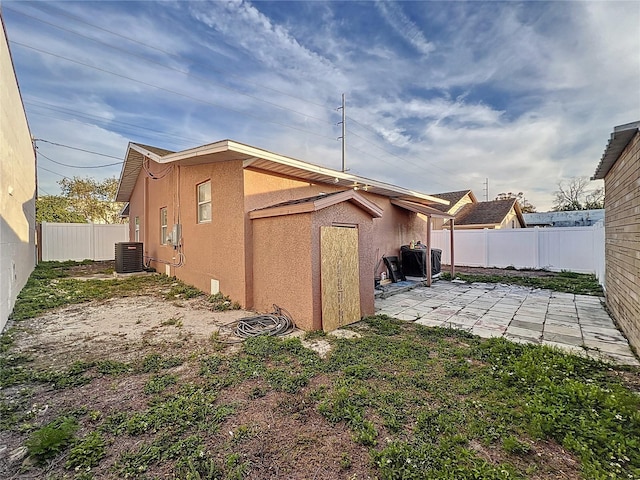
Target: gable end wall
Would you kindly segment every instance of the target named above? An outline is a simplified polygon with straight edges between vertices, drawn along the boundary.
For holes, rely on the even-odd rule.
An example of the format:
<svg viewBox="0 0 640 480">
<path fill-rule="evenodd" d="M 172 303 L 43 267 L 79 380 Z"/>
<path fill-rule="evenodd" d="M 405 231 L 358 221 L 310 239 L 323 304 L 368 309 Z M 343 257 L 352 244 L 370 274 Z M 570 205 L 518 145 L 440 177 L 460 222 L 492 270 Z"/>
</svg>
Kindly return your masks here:
<svg viewBox="0 0 640 480">
<path fill-rule="evenodd" d="M 605 178 L 605 228 L 606 242 L 605 247 L 606 269 L 606 296 L 607 304 L 613 316 L 637 351 L 640 351 L 640 134 L 636 134 Z"/>
</svg>

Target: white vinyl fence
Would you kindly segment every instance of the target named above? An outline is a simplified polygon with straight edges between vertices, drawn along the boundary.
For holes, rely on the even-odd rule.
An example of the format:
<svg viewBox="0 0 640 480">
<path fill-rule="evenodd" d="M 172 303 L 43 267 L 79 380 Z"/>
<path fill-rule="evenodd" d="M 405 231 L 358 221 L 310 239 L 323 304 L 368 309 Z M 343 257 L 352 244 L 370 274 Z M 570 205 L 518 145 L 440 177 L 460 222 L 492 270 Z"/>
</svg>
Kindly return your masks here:
<svg viewBox="0 0 640 480">
<path fill-rule="evenodd" d="M 115 243 L 129 241 L 129 224 L 102 224 L 80 223 L 54 223 L 42 222 L 41 227 L 41 233 L 38 239 L 42 261 L 61 261 L 72 260 L 79 261 L 87 259 L 94 260 L 113 260 L 115 256 Z"/>
<path fill-rule="evenodd" d="M 604 257 L 605 243 L 604 226 L 600 223 L 590 227 L 545 228 L 508 229 L 458 230 L 454 232 L 455 264 L 459 266 L 491 267 L 502 268 L 512 266 L 519 269 L 528 268 L 555 271 L 567 270 L 579 273 L 591 273 L 596 275 L 600 283 L 604 285 Z M 432 248 L 442 249 L 442 263 L 450 264 L 450 232 L 446 230 L 432 231 Z"/>
</svg>

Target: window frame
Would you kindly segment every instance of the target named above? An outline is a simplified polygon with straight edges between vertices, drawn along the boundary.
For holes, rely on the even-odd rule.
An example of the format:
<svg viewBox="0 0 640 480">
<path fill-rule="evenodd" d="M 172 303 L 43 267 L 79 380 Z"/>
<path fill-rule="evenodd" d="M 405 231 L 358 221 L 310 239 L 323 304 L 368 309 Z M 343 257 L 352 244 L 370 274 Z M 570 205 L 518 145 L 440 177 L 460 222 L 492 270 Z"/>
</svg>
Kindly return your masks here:
<svg viewBox="0 0 640 480">
<path fill-rule="evenodd" d="M 211 180 L 209 179 L 196 185 L 196 202 L 197 206 L 196 217 L 198 224 L 204 224 L 211 223 L 212 219 L 212 203 Z M 200 201 L 200 196 L 201 188 L 206 185 L 208 185 L 208 199 Z M 205 206 L 208 205 L 209 217 L 208 219 L 203 219 L 201 216 L 201 207 Z"/>
<path fill-rule="evenodd" d="M 161 207 L 160 210 L 160 239 L 163 246 L 168 244 L 168 211 L 167 207 Z"/>
</svg>

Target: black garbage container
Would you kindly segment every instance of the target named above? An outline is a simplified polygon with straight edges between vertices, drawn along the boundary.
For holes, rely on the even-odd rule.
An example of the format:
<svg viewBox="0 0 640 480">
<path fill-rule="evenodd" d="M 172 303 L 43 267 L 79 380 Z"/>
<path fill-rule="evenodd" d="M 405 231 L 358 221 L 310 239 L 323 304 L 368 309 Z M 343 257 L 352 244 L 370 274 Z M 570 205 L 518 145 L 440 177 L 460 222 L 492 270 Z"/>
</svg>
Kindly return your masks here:
<svg viewBox="0 0 640 480">
<path fill-rule="evenodd" d="M 440 274 L 441 270 L 441 262 L 442 250 L 440 249 L 431 249 L 431 267 L 432 275 Z"/>
<path fill-rule="evenodd" d="M 426 248 L 416 248 L 412 249 L 407 245 L 401 246 L 402 270 L 406 276 L 418 277 L 425 278 L 427 275 Z M 442 250 L 438 249 L 431 249 L 431 272 L 433 276 L 441 272 L 441 258 Z"/>
</svg>

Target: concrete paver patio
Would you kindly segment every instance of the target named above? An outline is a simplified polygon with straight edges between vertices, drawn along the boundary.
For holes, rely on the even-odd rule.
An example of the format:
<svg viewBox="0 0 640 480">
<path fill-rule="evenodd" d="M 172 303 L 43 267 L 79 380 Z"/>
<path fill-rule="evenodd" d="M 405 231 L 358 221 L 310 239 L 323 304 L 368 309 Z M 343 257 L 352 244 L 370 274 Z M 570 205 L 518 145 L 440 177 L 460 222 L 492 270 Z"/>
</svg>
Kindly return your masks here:
<svg viewBox="0 0 640 480">
<path fill-rule="evenodd" d="M 476 283 L 470 284 L 442 281 L 437 281 L 430 288 L 418 287 L 412 290 L 376 300 L 376 313 L 428 326 L 463 329 L 484 338 L 503 337 L 512 341 L 547 345 L 580 355 L 621 364 L 640 366 L 640 362 L 633 354 L 626 339 L 616 327 L 603 306 L 600 297 L 571 294 L 511 285 Z"/>
</svg>

